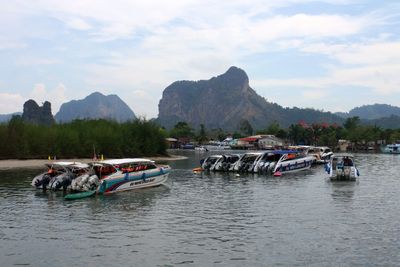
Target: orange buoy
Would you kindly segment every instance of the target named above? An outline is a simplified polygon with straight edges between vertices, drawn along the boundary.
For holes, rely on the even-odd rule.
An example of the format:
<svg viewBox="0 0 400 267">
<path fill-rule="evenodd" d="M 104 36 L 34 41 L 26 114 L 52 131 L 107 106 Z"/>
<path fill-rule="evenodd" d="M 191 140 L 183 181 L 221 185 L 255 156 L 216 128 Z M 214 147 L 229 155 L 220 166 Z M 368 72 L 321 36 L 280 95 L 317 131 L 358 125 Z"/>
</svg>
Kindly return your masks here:
<svg viewBox="0 0 400 267">
<path fill-rule="evenodd" d="M 200 167 L 196 168 L 195 168 L 191 171 L 196 172 L 201 172 L 204 170 Z"/>
</svg>

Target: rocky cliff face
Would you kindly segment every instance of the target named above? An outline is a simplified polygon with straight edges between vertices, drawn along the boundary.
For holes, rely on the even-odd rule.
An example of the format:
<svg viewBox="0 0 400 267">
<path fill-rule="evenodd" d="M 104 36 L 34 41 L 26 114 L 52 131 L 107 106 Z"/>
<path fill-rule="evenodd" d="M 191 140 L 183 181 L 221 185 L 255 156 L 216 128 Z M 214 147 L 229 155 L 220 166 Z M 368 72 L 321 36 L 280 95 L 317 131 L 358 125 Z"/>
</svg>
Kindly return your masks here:
<svg viewBox="0 0 400 267">
<path fill-rule="evenodd" d="M 124 102 L 116 95 L 110 95 L 106 96 L 98 92 L 92 94 L 81 100 L 73 100 L 62 105 L 59 112 L 55 115 L 55 119 L 59 122 L 66 123 L 64 122 L 69 122 L 75 119 L 105 119 L 114 120 L 120 122 L 137 119 L 134 113 L 125 102 Z"/>
<path fill-rule="evenodd" d="M 171 84 L 164 90 L 162 98 L 159 103 L 159 115 L 158 119 L 161 125 L 170 128 L 180 121 L 184 121 L 197 128 L 200 124 L 204 124 L 208 129 L 213 128 L 222 128 L 226 130 L 236 130 L 241 120 L 248 120 L 255 129 L 259 129 L 267 127 L 271 122 L 276 121 L 285 126 L 298 122 L 298 116 L 294 116 L 300 110 L 286 109 L 276 104 L 268 102 L 262 97 L 257 94 L 249 85 L 249 79 L 246 73 L 242 70 L 236 67 L 230 67 L 226 73 L 208 80 L 195 81 L 178 81 Z M 329 122 L 337 122 L 342 120 L 338 117 L 330 113 L 316 111 L 312 111 L 318 113 L 318 120 Z M 307 112 L 302 112 L 302 119 L 307 122 L 311 120 L 307 116 Z"/>
<path fill-rule="evenodd" d="M 33 100 L 28 100 L 28 101 L 24 103 L 23 110 L 22 119 L 26 122 L 36 124 L 45 125 L 49 126 L 55 123 L 55 121 L 51 111 L 51 103 L 47 101 L 43 103 L 43 106 L 41 107 Z"/>
</svg>

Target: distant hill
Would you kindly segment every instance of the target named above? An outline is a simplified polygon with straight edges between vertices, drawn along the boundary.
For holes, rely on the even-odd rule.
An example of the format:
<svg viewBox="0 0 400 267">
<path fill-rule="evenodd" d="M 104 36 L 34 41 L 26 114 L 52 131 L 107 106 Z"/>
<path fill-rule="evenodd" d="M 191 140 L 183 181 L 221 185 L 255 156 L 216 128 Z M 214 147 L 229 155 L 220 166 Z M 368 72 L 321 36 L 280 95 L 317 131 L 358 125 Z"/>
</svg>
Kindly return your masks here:
<svg viewBox="0 0 400 267">
<path fill-rule="evenodd" d="M 0 114 L 0 123 L 8 122 L 12 117 L 13 116 L 18 115 L 22 115 L 22 113 L 20 112 L 15 112 L 17 113 L 5 114 Z"/>
<path fill-rule="evenodd" d="M 114 120 L 120 122 L 137 119 L 134 113 L 125 102 L 120 99 L 117 95 L 110 95 L 106 96 L 98 92 L 96 92 L 91 94 L 85 98 L 81 100 L 73 100 L 69 102 L 62 104 L 59 111 L 55 116 L 56 121 L 62 123 L 69 122 L 76 119 L 105 119 Z"/>
<path fill-rule="evenodd" d="M 369 120 L 361 120 L 362 124 L 373 125 L 386 129 L 400 129 L 400 116 L 392 115 L 390 116 L 377 119 Z"/>
<path fill-rule="evenodd" d="M 372 105 L 364 105 L 360 107 L 356 107 L 351 110 L 347 113 L 339 112 L 341 113 L 335 113 L 339 116 L 346 118 L 357 116 L 361 119 L 365 119 L 372 120 L 386 117 L 390 117 L 393 116 L 391 115 L 400 116 L 400 107 L 398 107 L 386 104 L 374 104 Z"/>
<path fill-rule="evenodd" d="M 39 106 L 34 100 L 30 99 L 24 103 L 23 108 L 22 119 L 26 122 L 34 124 L 45 125 L 49 126 L 55 123 L 55 121 L 51 111 L 51 103 L 47 101 L 43 102 L 43 106 Z"/>
<path fill-rule="evenodd" d="M 333 123 L 343 123 L 344 119 L 329 112 L 323 112 L 312 109 L 290 108 L 285 108 L 275 103 L 268 102 L 262 97 L 257 94 L 249 85 L 249 79 L 247 75 L 243 70 L 236 67 L 230 67 L 226 73 L 212 78 L 208 80 L 192 81 L 177 81 L 165 88 L 162 98 L 159 103 L 159 114 L 158 119 L 159 123 L 167 128 L 172 128 L 178 121 L 184 121 L 197 128 L 200 124 L 204 124 L 208 128 L 221 128 L 227 130 L 237 130 L 239 122 L 243 120 L 248 120 L 254 129 L 261 129 L 266 127 L 271 123 L 276 121 L 283 127 L 287 127 L 291 124 L 301 121 L 308 123 L 320 122 Z"/>
</svg>

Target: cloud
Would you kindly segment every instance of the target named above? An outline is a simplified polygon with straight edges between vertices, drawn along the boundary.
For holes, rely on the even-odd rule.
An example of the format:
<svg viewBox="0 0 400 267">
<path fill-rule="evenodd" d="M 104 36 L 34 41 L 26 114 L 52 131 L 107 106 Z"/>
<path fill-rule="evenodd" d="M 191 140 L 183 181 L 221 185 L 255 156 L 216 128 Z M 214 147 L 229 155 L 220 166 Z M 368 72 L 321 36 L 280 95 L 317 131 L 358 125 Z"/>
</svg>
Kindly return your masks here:
<svg viewBox="0 0 400 267">
<path fill-rule="evenodd" d="M 61 62 L 62 61 L 58 59 L 42 58 L 31 56 L 20 56 L 15 59 L 15 64 L 18 66 L 30 66 L 47 65 L 51 65 L 60 64 Z"/>
<path fill-rule="evenodd" d="M 347 5 L 359 4 L 359 0 L 284 0 L 280 1 L 254 0 L 211 1 L 207 0 L 149 1 L 116 0 L 111 3 L 105 0 L 61 1 L 39 0 L 34 3 L 27 1 L 8 1 L 2 9 L 5 16 L 0 16 L 0 31 L 7 33 L 0 37 L 0 49 L 28 48 L 32 55 L 25 58 L 10 56 L 14 62 L 36 76 L 30 86 L 37 81 L 57 80 L 74 84 L 82 83 L 77 87 L 95 91 L 107 88 L 108 93 L 116 93 L 130 105 L 136 113 L 157 116 L 157 105 L 163 89 L 175 80 L 193 80 L 206 79 L 224 72 L 231 65 L 248 66 L 259 71 L 263 62 L 268 61 L 268 54 L 276 52 L 284 53 L 309 54 L 330 59 L 328 67 L 326 61 L 311 68 L 327 69 L 326 75 L 300 79 L 276 79 L 259 76 L 250 81 L 256 90 L 268 87 L 277 88 L 288 88 L 296 92 L 297 97 L 321 99 L 323 95 L 317 90 L 343 86 L 361 86 L 382 95 L 388 95 L 398 92 L 399 48 L 395 34 L 388 31 L 380 31 L 382 26 L 394 21 L 392 12 L 372 12 L 370 8 L 346 12 Z M 66 89 L 62 84 L 51 90 L 39 83 L 32 94 L 41 101 L 52 98 L 53 110 L 57 110 L 61 102 L 66 99 Z M 304 4 L 313 4 L 312 12 L 306 13 L 307 9 L 295 8 Z M 74 97 L 87 94 L 82 91 L 69 94 Z M 83 78 L 76 78 L 77 71 Z M 377 34 L 384 37 L 376 39 Z M 54 69 L 53 64 L 60 64 Z M 346 5 L 337 9 L 338 5 Z M 333 11 L 325 7 L 333 7 Z"/>
<path fill-rule="evenodd" d="M 59 83 L 54 89 L 48 90 L 44 84 L 36 84 L 30 94 L 30 98 L 36 101 L 40 106 L 44 101 L 49 101 L 52 105 L 52 110 L 53 116 L 59 110 L 60 106 L 68 100 L 66 96 L 66 88 L 63 84 Z"/>
<path fill-rule="evenodd" d="M 316 53 L 326 55 L 338 61 L 343 64 L 364 65 L 397 64 L 400 60 L 400 41 L 394 41 L 376 42 L 375 40 L 371 40 L 363 43 L 328 44 L 324 43 L 318 43 L 307 45 L 301 48 L 302 51 L 310 53 Z"/>
<path fill-rule="evenodd" d="M 92 29 L 92 26 L 86 21 L 80 18 L 76 17 L 74 17 L 67 19 L 65 22 L 67 26 L 73 29 L 79 30 L 83 31 Z"/>
<path fill-rule="evenodd" d="M 22 96 L 18 94 L 6 93 L 0 93 L 0 114 L 7 114 L 17 112 L 22 112 L 22 108 L 23 106 L 24 100 Z"/>
<path fill-rule="evenodd" d="M 303 97 L 313 101 L 314 100 L 320 100 L 328 96 L 328 92 L 323 90 L 306 90 L 302 92 L 302 95 Z"/>
</svg>

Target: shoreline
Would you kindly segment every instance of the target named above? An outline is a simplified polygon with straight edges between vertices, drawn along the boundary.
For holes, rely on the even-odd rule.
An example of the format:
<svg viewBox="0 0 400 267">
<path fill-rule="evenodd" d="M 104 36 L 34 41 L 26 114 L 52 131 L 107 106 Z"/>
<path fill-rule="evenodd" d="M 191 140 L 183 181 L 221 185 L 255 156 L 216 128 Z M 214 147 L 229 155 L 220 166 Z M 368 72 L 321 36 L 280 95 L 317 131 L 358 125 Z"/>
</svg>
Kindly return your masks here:
<svg viewBox="0 0 400 267">
<path fill-rule="evenodd" d="M 55 160 L 41 159 L 32 159 L 24 160 L 12 159 L 8 159 L 6 160 L 0 160 L 0 170 L 6 170 L 22 168 L 27 169 L 34 169 L 43 167 L 47 163 L 65 161 L 73 161 L 87 163 L 94 161 L 91 159 L 59 159 Z M 171 161 L 182 160 L 187 159 L 187 157 L 178 155 L 174 155 L 172 154 L 168 156 L 148 157 L 148 158 L 158 163 Z"/>
</svg>

